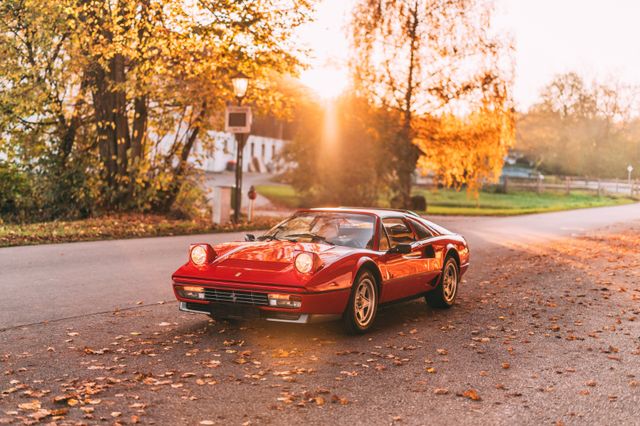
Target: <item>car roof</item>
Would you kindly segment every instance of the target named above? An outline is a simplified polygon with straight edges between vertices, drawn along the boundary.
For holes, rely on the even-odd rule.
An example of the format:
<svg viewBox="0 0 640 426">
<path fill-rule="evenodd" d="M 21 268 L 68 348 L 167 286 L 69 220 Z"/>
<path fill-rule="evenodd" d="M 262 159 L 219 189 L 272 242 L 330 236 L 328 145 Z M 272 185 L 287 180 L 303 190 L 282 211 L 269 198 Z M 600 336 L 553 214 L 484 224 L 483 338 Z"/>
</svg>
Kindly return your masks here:
<svg viewBox="0 0 640 426">
<path fill-rule="evenodd" d="M 324 208 L 319 208 L 303 209 L 299 211 L 315 211 L 338 212 L 343 212 L 367 214 L 373 214 L 381 218 L 411 216 L 418 218 L 421 218 L 418 214 L 412 211 L 408 210 L 397 209 L 375 208 L 349 207 L 340 206 L 342 207 Z"/>
</svg>

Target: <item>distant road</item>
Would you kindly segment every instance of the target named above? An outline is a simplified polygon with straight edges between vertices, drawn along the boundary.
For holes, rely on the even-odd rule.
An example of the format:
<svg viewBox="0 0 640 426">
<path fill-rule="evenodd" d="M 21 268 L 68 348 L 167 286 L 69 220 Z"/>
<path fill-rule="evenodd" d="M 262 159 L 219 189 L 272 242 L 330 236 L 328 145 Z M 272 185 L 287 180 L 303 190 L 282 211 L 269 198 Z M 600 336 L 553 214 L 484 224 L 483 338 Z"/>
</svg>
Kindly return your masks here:
<svg viewBox="0 0 640 426">
<path fill-rule="evenodd" d="M 190 243 L 200 241 L 212 243 L 242 239 L 243 233 L 219 234 L 75 243 L 5 248 L 0 248 L 0 329 L 16 326 L 132 307 L 139 302 L 146 304 L 173 299 L 169 276 L 176 268 L 187 260 L 187 248 Z M 496 246 L 525 245 L 584 232 L 625 221 L 640 220 L 640 204 L 500 218 L 492 217 L 431 217 L 438 223 L 464 235 L 472 247 L 472 260 L 489 256 Z"/>
</svg>

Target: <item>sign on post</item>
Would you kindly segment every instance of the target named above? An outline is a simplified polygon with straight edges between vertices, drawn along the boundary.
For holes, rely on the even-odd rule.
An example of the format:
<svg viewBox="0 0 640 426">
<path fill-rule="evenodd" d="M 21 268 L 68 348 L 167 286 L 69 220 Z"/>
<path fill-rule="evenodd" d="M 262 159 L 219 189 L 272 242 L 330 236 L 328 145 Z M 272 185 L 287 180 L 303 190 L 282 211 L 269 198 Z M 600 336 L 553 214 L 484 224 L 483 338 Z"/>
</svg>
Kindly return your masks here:
<svg viewBox="0 0 640 426">
<path fill-rule="evenodd" d="M 249 133 L 251 128 L 252 120 L 251 108 L 248 106 L 227 106 L 225 112 L 225 131 L 231 133 L 239 134 L 245 133 Z"/>
</svg>

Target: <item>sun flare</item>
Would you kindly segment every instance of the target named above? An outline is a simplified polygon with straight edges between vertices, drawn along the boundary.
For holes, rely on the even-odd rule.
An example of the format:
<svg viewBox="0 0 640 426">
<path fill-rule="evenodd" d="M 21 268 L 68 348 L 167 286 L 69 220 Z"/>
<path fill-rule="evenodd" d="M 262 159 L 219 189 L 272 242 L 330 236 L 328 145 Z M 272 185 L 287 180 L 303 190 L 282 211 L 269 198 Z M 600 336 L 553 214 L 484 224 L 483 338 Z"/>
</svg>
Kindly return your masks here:
<svg viewBox="0 0 640 426">
<path fill-rule="evenodd" d="M 345 91 L 348 85 L 348 76 L 346 70 L 335 67 L 324 67 L 320 68 L 314 68 L 306 70 L 302 73 L 300 79 L 303 84 L 311 89 L 320 97 L 324 99 L 333 99 L 337 97 Z"/>
</svg>

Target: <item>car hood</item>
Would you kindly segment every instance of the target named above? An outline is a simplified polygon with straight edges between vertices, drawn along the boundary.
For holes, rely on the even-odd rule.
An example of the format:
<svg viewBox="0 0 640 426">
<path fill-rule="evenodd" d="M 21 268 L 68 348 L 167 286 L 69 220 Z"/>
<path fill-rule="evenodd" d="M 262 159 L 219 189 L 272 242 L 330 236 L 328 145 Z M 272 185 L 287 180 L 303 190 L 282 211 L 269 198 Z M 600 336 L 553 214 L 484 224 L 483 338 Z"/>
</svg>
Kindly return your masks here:
<svg viewBox="0 0 640 426">
<path fill-rule="evenodd" d="M 289 287 L 302 287 L 312 278 L 312 274 L 300 274 L 294 267 L 295 256 L 301 252 L 308 252 L 317 254 L 320 260 L 321 268 L 325 268 L 338 259 L 358 249 L 317 243 L 305 243 L 275 240 L 277 241 L 235 242 L 220 244 L 213 247 L 218 257 L 210 264 L 198 268 L 189 261 L 174 274 L 174 279 L 191 278 L 199 280 L 253 284 L 265 284 Z"/>
</svg>

